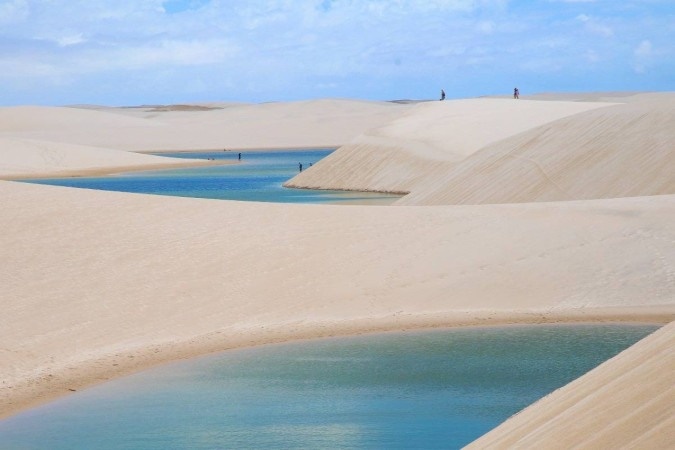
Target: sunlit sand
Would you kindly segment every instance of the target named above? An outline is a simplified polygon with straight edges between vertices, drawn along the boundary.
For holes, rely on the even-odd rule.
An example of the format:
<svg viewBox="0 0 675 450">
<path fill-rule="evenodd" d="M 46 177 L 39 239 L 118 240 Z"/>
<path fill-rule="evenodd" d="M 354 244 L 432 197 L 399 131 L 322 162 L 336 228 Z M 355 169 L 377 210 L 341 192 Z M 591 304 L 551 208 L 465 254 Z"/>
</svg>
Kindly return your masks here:
<svg viewBox="0 0 675 450">
<path fill-rule="evenodd" d="M 3 211 L 0 217 L 2 308 L 0 319 L 0 414 L 5 416 L 85 386 L 164 362 L 228 348 L 286 340 L 386 330 L 480 324 L 616 321 L 669 323 L 675 316 L 675 94 L 650 94 L 553 96 L 519 100 L 492 98 L 410 104 L 333 100 L 255 105 L 225 104 L 212 107 L 122 108 L 0 108 L 0 179 L 49 174 L 78 175 L 209 162 L 168 159 L 136 152 L 156 150 L 227 150 L 244 148 L 341 147 L 332 155 L 289 181 L 288 186 L 410 193 L 391 207 L 268 204 L 182 198 L 83 190 L 0 181 Z M 667 446 L 675 416 L 672 386 L 667 383 L 675 365 L 672 349 L 675 331 L 671 324 L 573 383 L 537 403 L 481 439 L 476 445 L 540 447 L 564 441 L 564 446 Z"/>
</svg>

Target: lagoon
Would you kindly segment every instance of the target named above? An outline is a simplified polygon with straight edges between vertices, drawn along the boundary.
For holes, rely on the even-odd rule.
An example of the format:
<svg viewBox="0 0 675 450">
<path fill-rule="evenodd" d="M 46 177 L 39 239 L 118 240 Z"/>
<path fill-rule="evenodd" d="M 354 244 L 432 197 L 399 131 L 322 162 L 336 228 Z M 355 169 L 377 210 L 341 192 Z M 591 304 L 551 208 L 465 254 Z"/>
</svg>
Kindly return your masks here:
<svg viewBox="0 0 675 450">
<path fill-rule="evenodd" d="M 241 349 L 170 364 L 100 385 L 26 412 L 0 422 L 0 441 L 2 449 L 75 449 L 79 448 L 152 450 L 161 449 L 272 448 L 360 449 L 461 448 L 534 401 L 575 379 L 658 328 L 646 325 L 560 325 L 544 326 L 476 327 L 324 339 Z"/>
<path fill-rule="evenodd" d="M 305 169 L 330 154 L 334 150 L 326 149 L 306 150 L 242 151 L 242 160 L 238 159 L 238 151 L 203 152 L 155 153 L 157 155 L 169 157 L 226 161 L 234 164 L 200 167 L 132 172 L 114 175 L 91 177 L 79 177 L 23 180 L 34 183 L 126 192 L 188 197 L 265 202 L 300 203 L 361 204 L 382 205 L 391 204 L 401 196 L 381 193 L 296 189 L 285 188 L 281 185 L 299 172 L 299 163 Z"/>
</svg>

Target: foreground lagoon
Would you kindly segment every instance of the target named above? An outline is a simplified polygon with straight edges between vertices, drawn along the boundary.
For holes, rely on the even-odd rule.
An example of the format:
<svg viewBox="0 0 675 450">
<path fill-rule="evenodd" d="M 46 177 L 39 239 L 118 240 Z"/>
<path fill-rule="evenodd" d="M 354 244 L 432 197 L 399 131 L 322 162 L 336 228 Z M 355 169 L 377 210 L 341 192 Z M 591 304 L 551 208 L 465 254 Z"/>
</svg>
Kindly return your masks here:
<svg viewBox="0 0 675 450">
<path fill-rule="evenodd" d="M 168 365 L 97 386 L 0 422 L 0 441 L 2 449 L 134 449 L 297 448 L 458 448 L 471 442 L 529 404 L 578 377 L 658 328 L 654 326 L 600 325 L 518 326 L 495 328 L 474 328 L 387 334 L 298 342 L 231 351 Z"/>
</svg>

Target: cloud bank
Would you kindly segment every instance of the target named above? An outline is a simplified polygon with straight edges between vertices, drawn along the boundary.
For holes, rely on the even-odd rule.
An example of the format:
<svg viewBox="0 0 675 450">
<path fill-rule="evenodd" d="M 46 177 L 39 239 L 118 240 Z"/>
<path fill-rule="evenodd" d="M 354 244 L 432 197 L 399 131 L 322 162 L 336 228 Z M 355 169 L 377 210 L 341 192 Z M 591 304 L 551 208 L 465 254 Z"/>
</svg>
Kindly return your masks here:
<svg viewBox="0 0 675 450">
<path fill-rule="evenodd" d="M 675 68 L 675 16 L 669 1 L 550 0 L 543 2 L 496 0 L 308 0 L 0 0 L 0 104 L 46 104 L 99 103 L 112 105 L 217 100 L 260 101 L 331 97 L 353 97 L 375 99 L 434 98 L 442 87 L 452 98 L 507 92 L 518 84 L 522 93 L 547 90 L 668 90 Z"/>
</svg>

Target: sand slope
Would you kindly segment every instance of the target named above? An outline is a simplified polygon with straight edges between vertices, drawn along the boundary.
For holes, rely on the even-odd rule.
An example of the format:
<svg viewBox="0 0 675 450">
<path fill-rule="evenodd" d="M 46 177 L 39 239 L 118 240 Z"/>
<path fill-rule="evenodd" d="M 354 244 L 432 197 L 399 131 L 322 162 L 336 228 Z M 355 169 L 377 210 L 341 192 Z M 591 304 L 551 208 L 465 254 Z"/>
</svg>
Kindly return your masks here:
<svg viewBox="0 0 675 450">
<path fill-rule="evenodd" d="M 482 98 L 418 104 L 403 116 L 383 126 L 369 130 L 309 170 L 288 181 L 287 186 L 357 190 L 371 190 L 403 192 L 415 191 L 416 186 L 429 180 L 442 179 L 455 164 L 486 145 L 557 119 L 593 109 L 605 107 L 611 103 L 518 101 Z"/>
<path fill-rule="evenodd" d="M 661 449 L 672 448 L 675 438 L 675 385 L 672 380 L 675 369 L 675 323 L 671 323 L 585 375 L 527 408 L 467 447 L 471 449 L 498 448 L 596 449 L 603 448 L 619 449 L 624 448 Z"/>
<path fill-rule="evenodd" d="M 396 204 L 405 205 L 508 203 L 621 197 L 675 193 L 675 93 L 660 93 L 607 97 L 624 103 L 614 104 L 590 101 L 593 97 L 582 97 L 580 102 L 515 100 L 509 99 L 476 99 L 422 104 L 388 125 L 366 132 L 315 166 L 290 180 L 286 186 L 359 190 L 375 190 L 410 193 Z"/>
<path fill-rule="evenodd" d="M 481 204 L 624 197 L 675 193 L 675 94 L 639 95 L 639 101 L 586 112 L 552 122 L 485 147 L 456 165 L 444 175 L 419 184 L 411 195 L 402 200 L 400 204 Z"/>
</svg>

